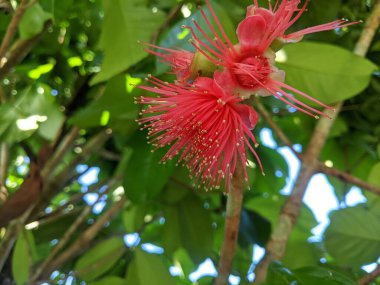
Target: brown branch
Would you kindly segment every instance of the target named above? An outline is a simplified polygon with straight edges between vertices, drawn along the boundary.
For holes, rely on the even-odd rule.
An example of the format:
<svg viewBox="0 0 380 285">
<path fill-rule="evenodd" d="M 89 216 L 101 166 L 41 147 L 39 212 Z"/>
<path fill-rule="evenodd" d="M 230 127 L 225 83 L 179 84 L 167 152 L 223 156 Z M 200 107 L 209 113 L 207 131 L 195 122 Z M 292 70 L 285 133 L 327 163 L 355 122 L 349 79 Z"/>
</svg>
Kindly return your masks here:
<svg viewBox="0 0 380 285">
<path fill-rule="evenodd" d="M 13 67 L 22 61 L 34 46 L 41 38 L 44 33 L 47 29 L 52 23 L 50 20 L 45 23 L 44 30 L 43 28 L 42 32 L 29 39 L 18 39 L 13 45 L 9 52 L 9 56 L 3 57 L 0 69 L 0 79 L 2 79 L 10 72 Z"/>
<path fill-rule="evenodd" d="M 369 274 L 364 276 L 360 279 L 358 281 L 358 285 L 365 285 L 369 284 L 374 281 L 379 277 L 380 277 L 380 265 L 378 264 L 375 270 L 370 273 Z"/>
<path fill-rule="evenodd" d="M 0 66 L 4 57 L 7 52 L 10 45 L 16 32 L 21 19 L 29 5 L 29 0 L 22 0 L 20 4 L 17 8 L 11 20 L 1 44 L 0 49 Z"/>
<path fill-rule="evenodd" d="M 282 258 L 285 252 L 287 241 L 297 221 L 300 211 L 302 203 L 302 199 L 305 193 L 308 184 L 312 176 L 318 169 L 319 162 L 318 161 L 320 153 L 324 145 L 333 124 L 343 104 L 341 101 L 336 106 L 336 112 L 331 119 L 322 117 L 318 122 L 309 144 L 303 157 L 303 161 L 299 175 L 293 188 L 291 194 L 284 205 L 280 214 L 278 222 L 271 235 L 269 242 L 267 243 L 265 255 L 256 267 L 255 272 L 255 283 L 260 284 L 265 282 L 269 264 L 274 260 L 278 260 Z M 376 30 L 379 26 L 380 8 L 380 1 L 377 1 L 376 6 L 367 21 L 366 28 L 364 29 L 355 49 L 355 54 L 364 57 L 372 40 Z"/>
<path fill-rule="evenodd" d="M 83 233 L 73 244 L 52 261 L 48 266 L 43 273 L 43 277 L 49 276 L 52 271 L 58 269 L 68 261 L 76 256 L 81 253 L 84 248 L 92 241 L 103 227 L 105 223 L 109 222 L 124 206 L 126 199 L 124 196 L 119 201 L 113 204 L 112 207 L 101 216 L 97 220 L 94 224 L 85 231 Z"/>
<path fill-rule="evenodd" d="M 91 212 L 96 203 L 101 200 L 103 195 L 105 195 L 110 191 L 114 189 L 119 184 L 121 180 L 121 176 L 117 175 L 108 183 L 108 187 L 106 192 L 101 194 L 99 193 L 98 199 L 96 201 L 92 206 L 86 206 L 82 211 L 74 222 L 68 229 L 64 234 L 57 245 L 53 249 L 45 260 L 35 271 L 35 273 L 31 279 L 33 283 L 33 281 L 37 281 L 40 276 L 43 272 L 58 254 L 66 245 L 72 238 L 79 228 L 85 221 L 87 217 Z M 98 192 L 105 184 L 102 185 L 98 185 Z"/>
<path fill-rule="evenodd" d="M 376 185 L 367 182 L 346 172 L 333 168 L 328 167 L 322 162 L 318 162 L 318 169 L 317 171 L 337 178 L 343 182 L 352 184 L 369 191 L 375 194 L 380 195 L 380 188 Z M 258 99 L 254 102 L 259 112 L 264 118 L 272 129 L 277 135 L 284 144 L 287 145 L 298 158 L 298 159 L 302 160 L 303 156 L 295 150 L 292 146 L 293 144 L 273 120 L 268 112 Z"/>
<path fill-rule="evenodd" d="M 228 285 L 228 279 L 231 272 L 233 260 L 236 252 L 238 234 L 239 230 L 240 220 L 241 211 L 244 192 L 244 183 L 243 170 L 241 165 L 237 165 L 236 171 L 232 180 L 232 186 L 228 193 L 226 210 L 225 227 L 223 244 L 221 250 L 221 256 L 218 271 L 218 275 L 215 281 L 214 285 Z"/>
<path fill-rule="evenodd" d="M 45 176 L 45 183 L 43 189 L 41 198 L 33 213 L 34 218 L 38 212 L 43 209 L 46 205 L 57 192 L 64 186 L 67 181 L 69 181 L 76 166 L 89 156 L 98 150 L 110 137 L 112 133 L 112 129 L 103 130 L 90 139 L 87 143 L 83 148 L 81 153 L 79 154 L 57 173 L 58 174 Z"/>
<path fill-rule="evenodd" d="M 177 17 L 177 16 L 180 12 L 184 4 L 183 1 L 172 8 L 169 12 L 166 17 L 166 19 L 162 25 L 158 28 L 152 36 L 150 42 L 155 45 L 159 37 L 162 33 L 170 24 L 173 19 Z"/>
<path fill-rule="evenodd" d="M 341 180 L 341 181 L 355 185 L 361 188 L 369 191 L 377 195 L 380 195 L 380 187 L 365 181 L 346 172 L 337 169 L 326 167 L 321 161 L 318 166 L 318 171 L 319 171 L 327 175 L 330 175 L 335 177 Z"/>
<path fill-rule="evenodd" d="M 62 141 L 54 152 L 52 158 L 48 160 L 41 173 L 42 177 L 46 177 L 59 163 L 61 163 L 64 156 L 67 152 L 67 151 L 71 149 L 75 139 L 76 139 L 79 132 L 79 128 L 77 127 L 73 127 L 69 132 L 63 139 Z"/>
<path fill-rule="evenodd" d="M 6 143 L 2 143 L 1 145 L 0 143 L 0 206 L 2 206 L 6 200 L 8 196 L 8 191 L 6 187 L 6 181 L 8 169 L 9 157 L 9 147 Z"/>
</svg>

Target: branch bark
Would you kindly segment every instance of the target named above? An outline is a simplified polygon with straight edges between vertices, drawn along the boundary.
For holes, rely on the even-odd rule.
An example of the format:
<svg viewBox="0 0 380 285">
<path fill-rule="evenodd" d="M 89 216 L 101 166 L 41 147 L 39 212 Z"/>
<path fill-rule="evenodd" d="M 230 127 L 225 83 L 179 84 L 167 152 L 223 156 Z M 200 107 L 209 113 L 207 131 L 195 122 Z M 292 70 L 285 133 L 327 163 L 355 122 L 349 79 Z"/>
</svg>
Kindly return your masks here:
<svg viewBox="0 0 380 285">
<path fill-rule="evenodd" d="M 81 224 L 83 224 L 87 217 L 92 211 L 94 205 L 100 200 L 102 196 L 106 194 L 117 186 L 121 180 L 121 175 L 117 175 L 108 183 L 108 187 L 106 192 L 99 195 L 97 201 L 91 206 L 86 206 L 82 211 L 74 222 L 67 230 L 62 237 L 57 245 L 53 249 L 48 256 L 43 262 L 35 271 L 35 273 L 31 279 L 32 282 L 37 281 L 41 275 L 48 266 L 58 254 L 66 245 L 70 241 L 72 237 L 79 228 Z M 101 185 L 98 190 L 99 190 L 106 185 Z"/>
<path fill-rule="evenodd" d="M 52 23 L 49 19 L 45 24 L 43 31 L 35 36 L 29 39 L 20 39 L 16 41 L 9 52 L 9 56 L 1 58 L 0 73 L 0 80 L 4 78 L 10 72 L 13 67 L 23 60 L 30 51 L 34 46 L 41 38 L 44 33 L 51 24 Z"/>
<path fill-rule="evenodd" d="M 373 281 L 375 281 L 379 276 L 380 278 L 380 265 L 378 264 L 374 271 L 373 271 L 367 275 L 358 280 L 358 285 L 365 285 L 369 284 Z"/>
<path fill-rule="evenodd" d="M 309 144 L 304 155 L 300 172 L 292 191 L 281 212 L 279 218 L 277 225 L 274 229 L 267 245 L 265 255 L 256 267 L 255 272 L 255 283 L 260 284 L 265 282 L 268 268 L 271 261 L 280 259 L 283 257 L 288 239 L 295 225 L 299 215 L 303 197 L 305 193 L 308 184 L 312 176 L 318 169 L 318 160 L 320 152 L 324 145 L 330 131 L 331 127 L 335 120 L 343 104 L 342 101 L 335 106 L 336 110 L 335 114 L 330 119 L 322 117 L 318 122 Z M 380 1 L 378 1 L 371 15 L 367 20 L 366 25 L 355 48 L 354 53 L 364 57 L 371 43 L 380 22 Z"/>
<path fill-rule="evenodd" d="M 22 0 L 20 4 L 17 8 L 8 27 L 0 47 L 0 61 L 1 63 L 11 43 L 16 32 L 21 19 L 29 5 L 29 0 Z"/>
<path fill-rule="evenodd" d="M 318 168 L 317 172 L 323 173 L 327 175 L 333 176 L 339 179 L 343 182 L 349 183 L 357 186 L 363 189 L 373 193 L 380 196 L 380 187 L 373 184 L 367 182 L 344 171 L 337 169 L 328 167 L 322 162 L 318 162 Z M 289 139 L 272 119 L 268 112 L 259 100 L 255 100 L 255 105 L 260 113 L 264 118 L 268 124 L 277 135 L 284 144 L 288 146 L 297 157 L 301 162 L 303 158 L 302 154 L 298 153 L 293 147 L 293 143 Z"/>
<path fill-rule="evenodd" d="M 88 245 L 90 241 L 94 239 L 101 229 L 103 228 L 104 224 L 111 220 L 124 206 L 127 198 L 123 197 L 120 200 L 113 204 L 111 208 L 98 218 L 96 222 L 83 233 L 74 243 L 51 262 L 43 273 L 43 278 L 48 277 L 53 270 L 59 269 L 63 265 L 69 260 L 75 257 L 82 252 L 83 249 Z"/>
<path fill-rule="evenodd" d="M 227 200 L 225 224 L 224 241 L 221 250 L 221 256 L 218 271 L 218 275 L 215 281 L 214 285 L 228 285 L 228 279 L 231 272 L 233 259 L 236 253 L 237 241 L 239 229 L 244 189 L 244 185 L 243 170 L 241 165 L 238 165 L 235 172 L 232 182 L 232 186 L 228 193 Z"/>
</svg>

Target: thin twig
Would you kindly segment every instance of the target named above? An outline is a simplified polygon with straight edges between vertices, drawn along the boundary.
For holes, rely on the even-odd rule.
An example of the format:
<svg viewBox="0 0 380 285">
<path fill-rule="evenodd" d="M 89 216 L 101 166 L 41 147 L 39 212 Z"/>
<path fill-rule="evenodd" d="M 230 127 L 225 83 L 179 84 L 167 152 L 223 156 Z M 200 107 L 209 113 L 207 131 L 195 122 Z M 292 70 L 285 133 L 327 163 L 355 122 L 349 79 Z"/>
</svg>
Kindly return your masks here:
<svg viewBox="0 0 380 285">
<path fill-rule="evenodd" d="M 378 264 L 374 271 L 373 271 L 367 275 L 363 276 L 362 278 L 358 280 L 358 285 L 365 285 L 369 284 L 374 281 L 379 277 L 380 277 L 380 265 Z"/>
<path fill-rule="evenodd" d="M 3 79 L 10 72 L 13 67 L 23 60 L 30 51 L 34 46 L 41 38 L 44 33 L 47 29 L 52 23 L 50 20 L 45 23 L 44 28 L 42 32 L 29 39 L 18 39 L 13 45 L 9 52 L 9 56 L 2 58 L 2 62 L 0 66 L 0 79 Z"/>
<path fill-rule="evenodd" d="M 152 36 L 150 42 L 155 45 L 159 37 L 162 33 L 170 24 L 173 20 L 173 19 L 177 17 L 177 16 L 180 12 L 184 4 L 184 2 L 181 2 L 172 8 L 169 12 L 166 17 L 166 19 L 164 22 L 156 31 Z"/>
<path fill-rule="evenodd" d="M 82 211 L 74 222 L 68 229 L 64 234 L 57 245 L 53 249 L 49 255 L 39 267 L 35 271 L 35 273 L 31 279 L 32 281 L 36 281 L 52 261 L 57 255 L 66 245 L 70 241 L 72 237 L 83 223 L 91 212 L 96 203 L 101 200 L 103 195 L 105 195 L 120 183 L 121 179 L 121 176 L 116 176 L 109 182 L 108 187 L 105 193 L 100 193 L 96 202 L 91 206 L 86 206 Z M 98 191 L 104 186 L 105 185 L 100 185 Z"/>
<path fill-rule="evenodd" d="M 6 186 L 6 182 L 8 169 L 9 157 L 9 147 L 7 143 L 1 143 L 0 146 L 0 207 L 5 202 L 8 196 L 8 192 Z"/>
<path fill-rule="evenodd" d="M 231 272 L 233 260 L 236 252 L 238 234 L 239 230 L 240 220 L 241 211 L 244 192 L 244 183 L 243 170 L 241 165 L 237 165 L 237 166 L 232 182 L 232 186 L 228 193 L 226 210 L 225 227 L 223 244 L 221 250 L 221 256 L 218 271 L 218 275 L 215 281 L 214 285 L 228 285 L 228 279 Z"/>
<path fill-rule="evenodd" d="M 22 0 L 20 4 L 17 8 L 8 27 L 0 47 L 0 62 L 1 62 L 7 52 L 10 45 L 16 32 L 21 19 L 29 5 L 29 0 Z"/>
<path fill-rule="evenodd" d="M 320 162 L 318 166 L 318 171 L 319 171 L 327 175 L 330 175 L 335 177 L 344 182 L 352 184 L 373 193 L 377 195 L 380 195 L 380 187 L 365 181 L 346 172 L 336 169 L 327 167 L 322 163 Z"/>
<path fill-rule="evenodd" d="M 61 142 L 55 151 L 51 159 L 47 161 L 41 173 L 42 177 L 46 177 L 59 163 L 61 163 L 64 156 L 67 152 L 67 151 L 71 149 L 74 141 L 77 137 L 80 129 L 77 127 L 73 127 Z"/>
<path fill-rule="evenodd" d="M 305 193 L 308 184 L 312 176 L 318 169 L 318 160 L 320 152 L 324 145 L 330 131 L 331 127 L 335 120 L 343 104 L 341 101 L 336 106 L 336 111 L 331 120 L 324 117 L 319 120 L 316 127 L 304 156 L 300 172 L 292 191 L 281 212 L 279 218 L 277 225 L 274 229 L 267 245 L 265 255 L 256 267 L 255 272 L 255 283 L 260 284 L 265 282 L 269 264 L 274 260 L 278 260 L 283 257 L 288 239 L 297 221 L 302 203 L 302 199 Z M 366 26 L 355 48 L 355 54 L 364 57 L 379 25 L 380 11 L 380 1 L 378 0 L 376 5 L 370 17 L 368 18 Z"/>
<path fill-rule="evenodd" d="M 122 197 L 119 201 L 113 204 L 112 207 L 101 216 L 100 216 L 94 224 L 85 231 L 83 233 L 72 245 L 63 252 L 51 262 L 43 273 L 43 277 L 49 276 L 52 271 L 59 268 L 69 260 L 81 253 L 84 248 L 95 238 L 99 231 L 103 228 L 104 224 L 108 222 L 123 208 L 126 201 L 126 197 Z"/>
<path fill-rule="evenodd" d="M 269 113 L 262 104 L 258 98 L 256 98 L 255 102 L 254 100 L 255 105 L 260 113 L 264 118 L 268 124 L 277 135 L 284 144 L 289 147 L 296 156 L 301 160 L 301 155 L 294 149 L 293 145 L 289 139 L 272 119 L 270 114 Z"/>
<path fill-rule="evenodd" d="M 380 195 L 380 187 L 365 181 L 346 172 L 333 168 L 328 167 L 322 162 L 318 162 L 318 168 L 317 172 L 319 172 L 336 177 L 343 182 L 352 184 L 375 194 Z M 268 112 L 259 100 L 255 100 L 255 105 L 260 113 L 264 118 L 268 124 L 284 144 L 288 146 L 297 157 L 302 161 L 302 154 L 298 153 L 293 147 L 293 144 L 287 136 L 283 132 L 279 126 L 275 123 Z"/>
</svg>

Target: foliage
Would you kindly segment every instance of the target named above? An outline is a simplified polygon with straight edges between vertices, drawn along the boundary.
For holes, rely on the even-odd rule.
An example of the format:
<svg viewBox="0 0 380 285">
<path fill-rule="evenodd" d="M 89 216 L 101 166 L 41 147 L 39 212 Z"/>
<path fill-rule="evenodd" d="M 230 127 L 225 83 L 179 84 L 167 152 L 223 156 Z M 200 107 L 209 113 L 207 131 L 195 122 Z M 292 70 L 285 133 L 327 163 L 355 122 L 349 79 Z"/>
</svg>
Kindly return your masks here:
<svg viewBox="0 0 380 285">
<path fill-rule="evenodd" d="M 15 198 L 15 207 L 26 210 L 33 202 L 38 203 L 27 221 L 28 226 L 15 236 L 16 244 L 0 275 L 0 284 L 10 279 L 18 285 L 26 284 L 52 252 L 57 243 L 69 238 L 56 257 L 61 257 L 78 241 L 85 240 L 74 254 L 58 266 L 51 268 L 60 258 L 53 258 L 44 271 L 54 284 L 63 284 L 70 278 L 74 284 L 110 285 L 129 284 L 143 285 L 180 284 L 212 284 L 212 277 L 203 277 L 196 282 L 190 276 L 208 257 L 217 268 L 224 224 L 225 196 L 218 190 L 207 192 L 194 186 L 185 169 L 172 163 L 159 164 L 165 150 L 152 151 L 153 147 L 146 143 L 146 134 L 135 121 L 139 116 L 139 108 L 133 100 L 144 92 L 136 87 L 150 73 L 166 80 L 171 77 L 164 65 L 146 52 L 137 41 L 148 42 L 156 38 L 159 44 L 168 47 L 189 47 L 189 34 L 179 27 L 191 24 L 191 17 L 201 19 L 196 5 L 203 1 L 147 0 L 88 0 L 76 1 L 41 0 L 29 8 L 21 20 L 15 42 L 39 37 L 29 54 L 0 81 L 0 135 L 0 167 L 9 166 L 1 186 L 6 186 L 10 196 L 15 196 L 31 178 L 28 174 L 34 162 L 40 167 L 49 166 L 42 171 L 43 191 L 23 199 Z M 278 66 L 286 71 L 288 83 L 329 104 L 346 99 L 320 160 L 380 187 L 380 76 L 377 70 L 380 63 L 380 37 L 377 33 L 366 60 L 351 53 L 364 24 L 358 24 L 347 29 L 308 36 L 305 42 L 287 46 L 278 58 Z M 318 224 L 311 210 L 304 205 L 282 262 L 271 264 L 267 284 L 354 284 L 363 273 L 361 267 L 377 261 L 380 254 L 380 199 L 364 191 L 368 201 L 355 207 L 347 207 L 345 198 L 353 185 L 334 177 L 328 177 L 340 206 L 334 211 L 323 238 L 312 239 L 312 229 Z M 232 273 L 241 279 L 241 284 L 247 284 L 252 272 L 252 255 L 258 246 L 265 246 L 287 196 L 281 191 L 289 181 L 291 171 L 279 149 L 283 145 L 274 133 L 277 147 L 266 147 L 264 141 L 257 150 L 266 171 L 265 178 L 255 165 L 249 168 L 251 191 L 246 190 L 241 218 L 239 242 Z M 320 0 L 310 2 L 310 16 L 307 12 L 296 25 L 302 27 L 316 25 L 343 16 L 355 20 L 367 19 L 371 0 Z M 306 148 L 316 121 L 286 106 L 279 100 L 264 98 L 261 102 L 273 113 L 272 118 L 294 143 Z M 245 7 L 253 1 L 214 0 L 212 4 L 231 38 L 238 22 L 245 14 Z M 87 233 L 123 196 L 127 198 L 126 206 L 106 220 L 94 237 L 86 241 Z M 88 212 L 80 225 L 66 238 L 65 233 L 79 218 L 83 210 Z M 0 13 L 0 39 L 12 17 Z M 262 117 L 254 131 L 256 138 L 268 125 Z M 11 214 L 0 199 L 0 218 Z M 45 156 L 39 151 L 47 145 L 53 146 L 53 152 Z M 89 174 L 98 171 L 94 181 L 87 181 Z M 0 239 L 6 240 L 5 230 L 0 230 Z M 177 5 L 183 6 L 178 13 L 172 13 Z M 52 165 L 48 162 L 63 150 Z"/>
</svg>

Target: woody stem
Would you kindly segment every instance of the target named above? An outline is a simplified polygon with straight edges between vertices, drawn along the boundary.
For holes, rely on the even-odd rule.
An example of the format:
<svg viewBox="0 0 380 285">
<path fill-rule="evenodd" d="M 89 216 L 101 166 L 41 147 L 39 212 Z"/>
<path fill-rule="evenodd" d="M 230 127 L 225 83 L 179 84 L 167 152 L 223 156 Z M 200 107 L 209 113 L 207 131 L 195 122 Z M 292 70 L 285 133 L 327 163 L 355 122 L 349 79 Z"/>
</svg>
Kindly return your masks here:
<svg viewBox="0 0 380 285">
<path fill-rule="evenodd" d="M 240 222 L 240 216 L 242 208 L 243 195 L 244 189 L 244 183 L 243 170 L 241 165 L 238 165 L 232 180 L 232 185 L 227 195 L 226 215 L 225 220 L 225 224 L 224 239 L 223 244 L 221 250 L 221 256 L 218 271 L 218 275 L 215 281 L 214 285 L 229 285 L 228 280 L 232 267 L 233 259 L 235 255 Z"/>
</svg>

